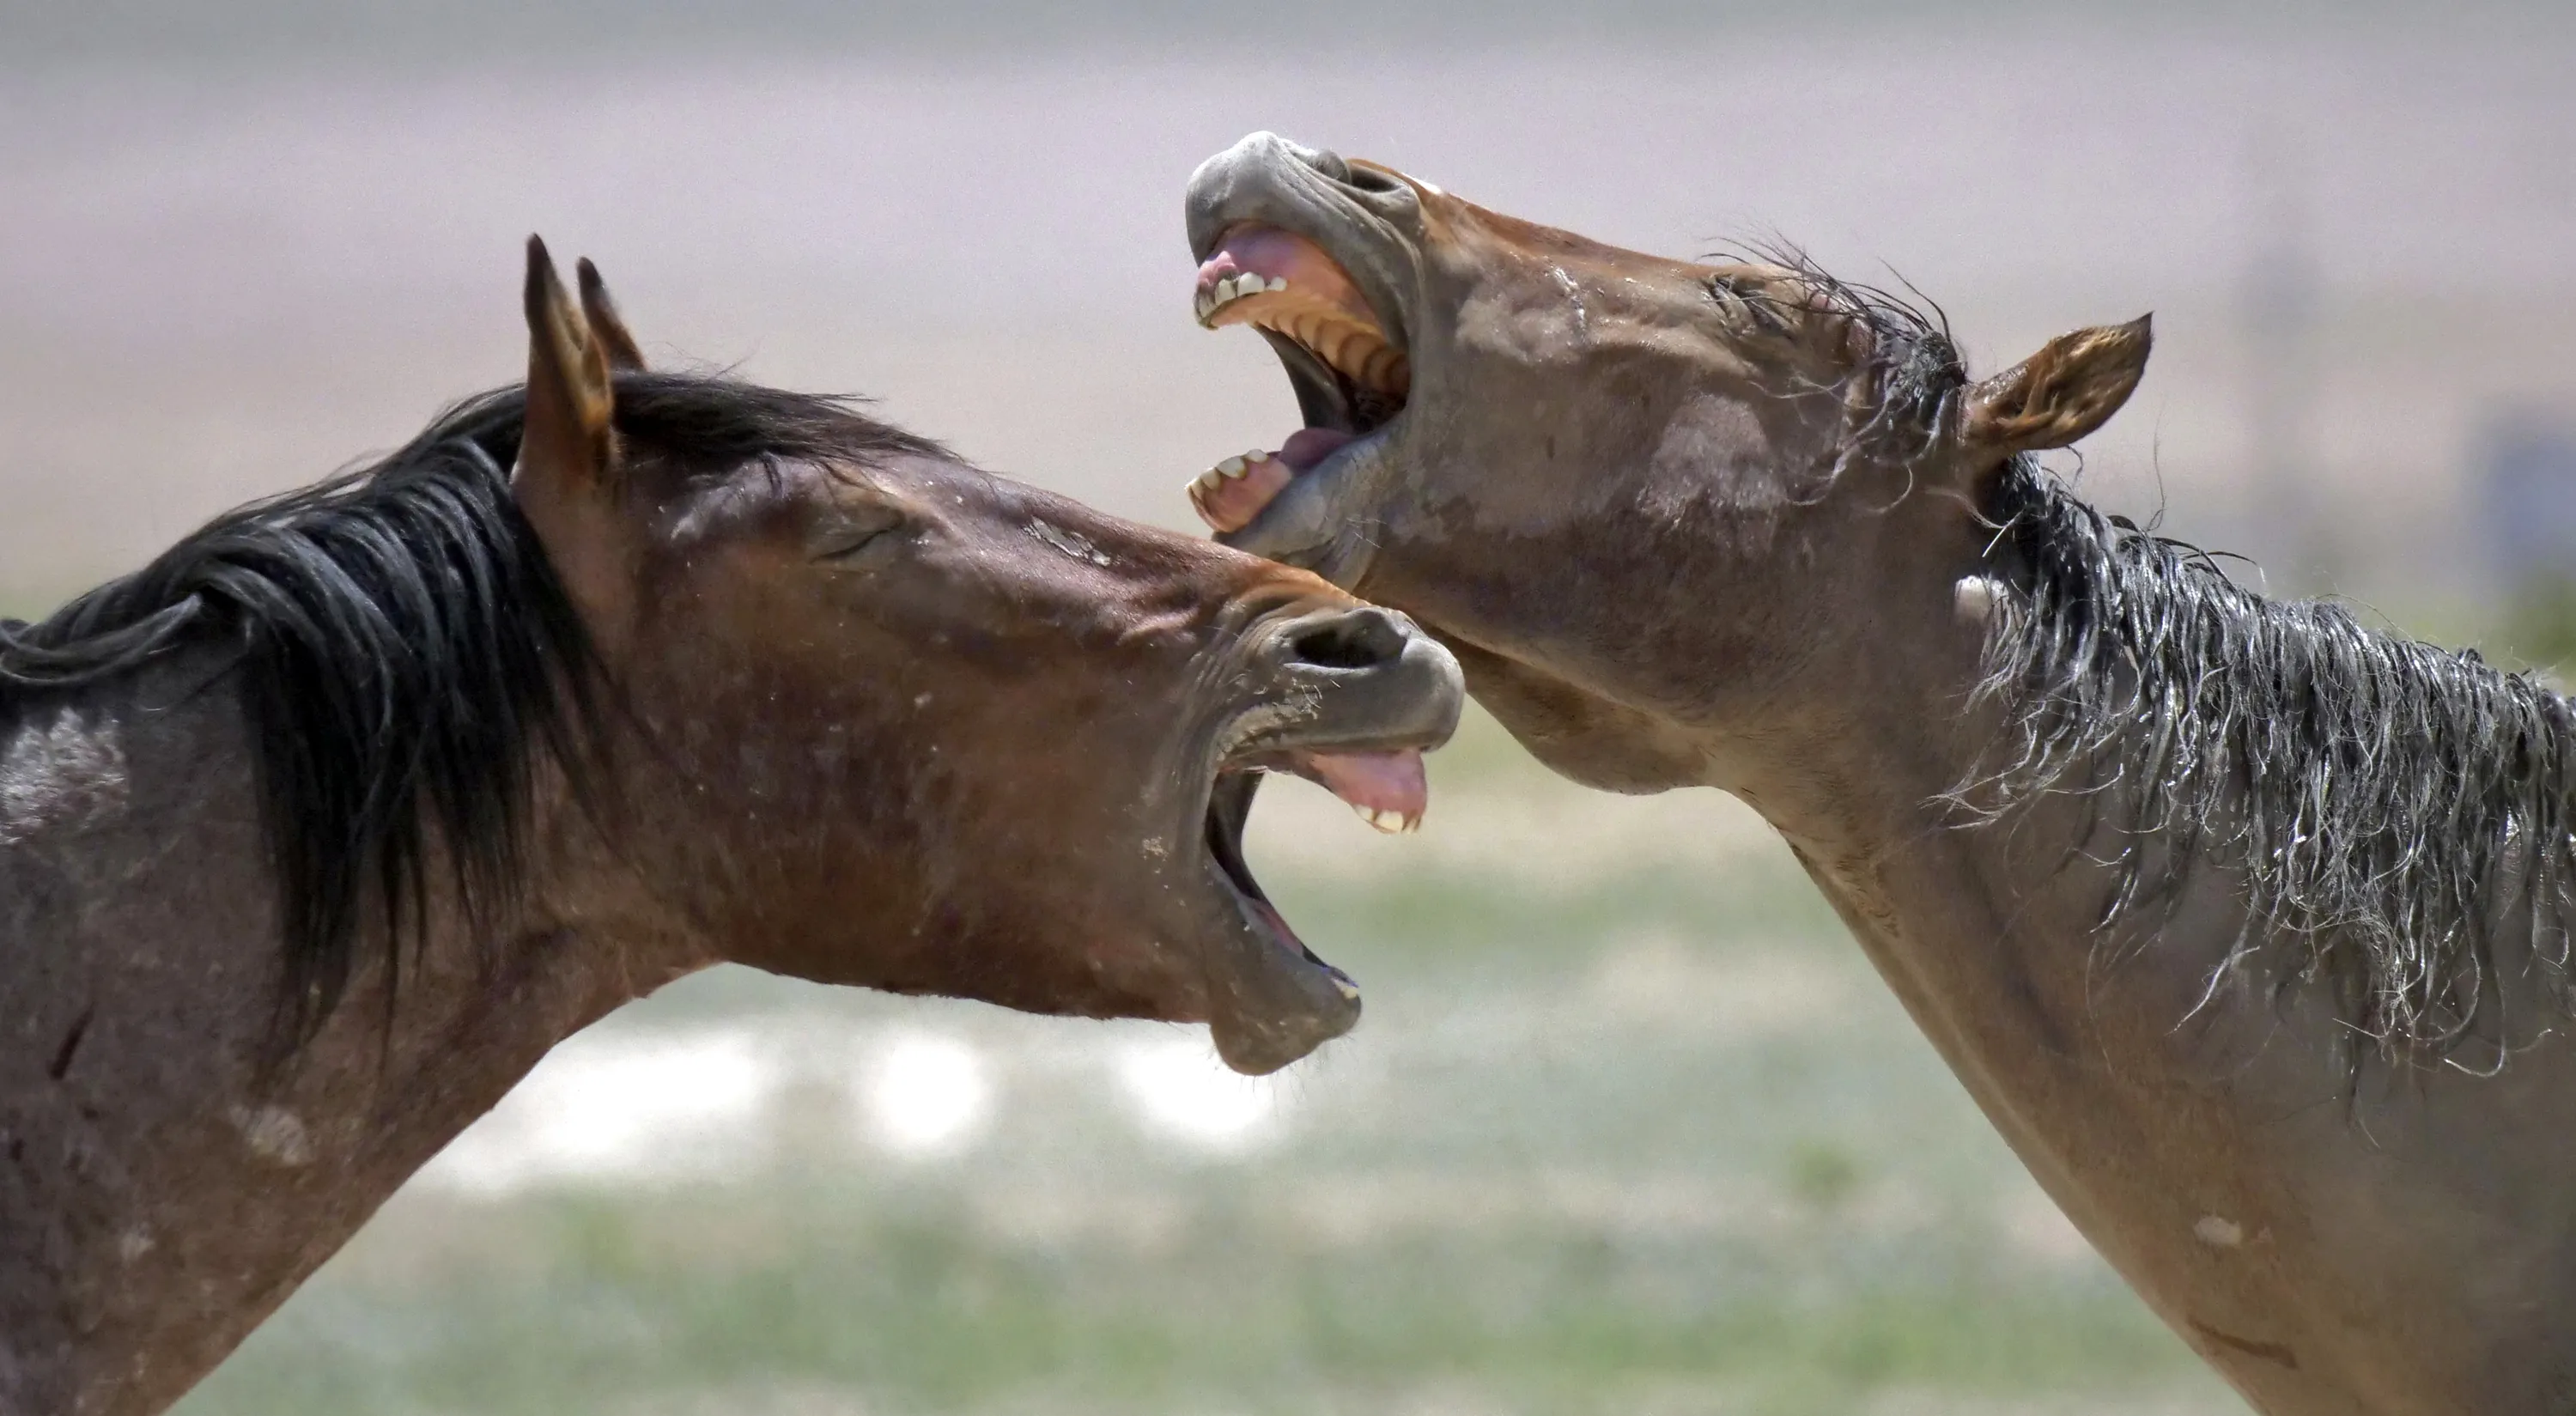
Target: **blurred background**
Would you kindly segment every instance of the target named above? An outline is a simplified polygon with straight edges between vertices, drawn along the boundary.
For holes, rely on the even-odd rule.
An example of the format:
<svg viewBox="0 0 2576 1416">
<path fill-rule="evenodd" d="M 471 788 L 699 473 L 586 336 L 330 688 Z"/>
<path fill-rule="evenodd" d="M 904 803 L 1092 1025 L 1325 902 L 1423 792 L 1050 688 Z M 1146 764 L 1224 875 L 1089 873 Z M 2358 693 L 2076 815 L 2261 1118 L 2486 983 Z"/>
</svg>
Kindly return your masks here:
<svg viewBox="0 0 2576 1416">
<path fill-rule="evenodd" d="M 1178 194 L 1196 162 L 1256 127 L 1388 161 L 1501 209 L 1669 255 L 1778 234 L 1851 278 L 1910 281 L 1943 305 L 1981 372 L 2071 326 L 2157 313 L 2159 346 L 2147 384 L 2080 463 L 2093 494 L 2176 535 L 2256 555 L 2275 589 L 2350 595 L 2409 630 L 2544 667 L 2576 647 L 2576 18 L 2552 1 L 2121 5 L 1314 0 L 1288 8 L 1031 2 L 0 0 L 0 611 L 24 615 L 137 562 L 214 511 L 400 443 L 445 402 L 522 368 L 518 242 L 531 230 L 602 263 L 651 354 L 808 389 L 858 392 L 990 466 L 1155 522 L 1185 526 L 1184 479 L 1293 425 L 1286 386 L 1259 342 L 1193 326 Z M 730 970 L 687 981 L 575 1040 L 425 1174 L 185 1407 L 188 1416 L 315 1413 L 1422 1413 L 2210 1413 L 2241 1410 L 2111 1277 L 2023 1177 L 1759 823 L 1715 794 L 1614 800 L 1549 780 L 1479 720 L 1438 761 L 1427 833 L 1383 841 L 1303 783 L 1265 793 L 1250 855 L 1305 936 L 1370 988 L 1362 1032 L 1278 1080 L 1232 1079 L 1195 1034 L 837 994 Z"/>
</svg>

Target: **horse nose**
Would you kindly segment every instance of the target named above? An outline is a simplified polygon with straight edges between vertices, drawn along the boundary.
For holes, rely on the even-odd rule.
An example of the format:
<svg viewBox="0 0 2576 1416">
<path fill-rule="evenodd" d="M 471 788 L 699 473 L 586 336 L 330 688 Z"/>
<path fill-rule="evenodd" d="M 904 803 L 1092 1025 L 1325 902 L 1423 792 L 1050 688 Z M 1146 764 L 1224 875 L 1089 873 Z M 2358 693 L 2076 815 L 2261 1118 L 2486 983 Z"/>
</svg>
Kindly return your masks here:
<svg viewBox="0 0 2576 1416">
<path fill-rule="evenodd" d="M 1289 163 L 1299 164 L 1336 185 L 1364 195 L 1383 194 L 1401 189 L 1401 183 L 1379 171 L 1368 168 L 1354 168 L 1344 157 L 1330 149 L 1307 146 L 1279 135 L 1263 132 L 1246 138 L 1226 156 L 1253 166 L 1267 164 L 1274 169 Z"/>
<path fill-rule="evenodd" d="M 1281 137 L 1278 142 L 1288 155 L 1334 182 L 1347 183 L 1351 182 L 1351 170 L 1345 159 L 1330 149 L 1309 147 Z"/>
<path fill-rule="evenodd" d="M 1192 247 L 1203 260 L 1226 230 L 1242 222 L 1281 224 L 1316 201 L 1313 179 L 1317 177 L 1357 195 L 1380 191 L 1386 184 L 1372 172 L 1357 172 L 1339 154 L 1264 131 L 1253 133 L 1202 163 L 1190 178 L 1185 197 L 1185 213 Z"/>
<path fill-rule="evenodd" d="M 1419 632 L 1410 621 L 1381 608 L 1369 606 L 1313 617 L 1287 637 L 1286 648 L 1293 661 L 1328 669 L 1366 669 L 1397 661 Z"/>
<path fill-rule="evenodd" d="M 1305 703 L 1303 728 L 1323 731 L 1342 749 L 1433 747 L 1453 733 L 1464 701 L 1463 675 L 1452 653 L 1404 615 L 1372 605 L 1309 612 L 1277 624 L 1258 651 L 1274 690 L 1296 696 Z"/>
</svg>

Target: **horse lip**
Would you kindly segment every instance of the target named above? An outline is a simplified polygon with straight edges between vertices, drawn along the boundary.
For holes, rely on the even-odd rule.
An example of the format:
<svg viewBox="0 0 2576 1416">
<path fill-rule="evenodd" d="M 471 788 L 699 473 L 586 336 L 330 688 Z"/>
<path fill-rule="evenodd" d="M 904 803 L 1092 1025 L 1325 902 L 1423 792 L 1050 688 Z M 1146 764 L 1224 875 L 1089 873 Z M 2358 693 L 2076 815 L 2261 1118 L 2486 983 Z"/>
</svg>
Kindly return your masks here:
<svg viewBox="0 0 2576 1416">
<path fill-rule="evenodd" d="M 1185 214 L 1193 260 L 1204 262 L 1234 230 L 1248 226 L 1268 226 L 1309 241 L 1338 266 L 1362 296 L 1390 347 L 1409 355 L 1409 330 L 1403 293 L 1385 283 L 1369 263 L 1348 260 L 1348 242 L 1365 237 L 1401 241 L 1386 218 L 1307 161 L 1301 146 L 1270 133 L 1256 133 L 1205 161 L 1191 177 L 1185 199 Z"/>
<path fill-rule="evenodd" d="M 1215 537 L 1220 544 L 1315 573 L 1345 591 L 1356 591 L 1369 571 L 1381 540 L 1372 511 L 1390 466 L 1389 445 L 1403 415 L 1342 447 L 1294 480 L 1243 526 Z"/>
<path fill-rule="evenodd" d="M 1206 979 L 1208 1024 L 1219 1055 L 1234 1071 L 1261 1076 L 1292 1064 L 1355 1027 L 1362 1012 L 1361 993 L 1345 973 L 1313 954 L 1288 928 L 1240 861 L 1240 833 L 1262 773 L 1236 770 L 1213 782 L 1206 811 L 1205 870 L 1232 905 L 1231 918 L 1211 948 Z M 1240 879 L 1226 866 L 1220 851 L 1234 856 Z"/>
</svg>

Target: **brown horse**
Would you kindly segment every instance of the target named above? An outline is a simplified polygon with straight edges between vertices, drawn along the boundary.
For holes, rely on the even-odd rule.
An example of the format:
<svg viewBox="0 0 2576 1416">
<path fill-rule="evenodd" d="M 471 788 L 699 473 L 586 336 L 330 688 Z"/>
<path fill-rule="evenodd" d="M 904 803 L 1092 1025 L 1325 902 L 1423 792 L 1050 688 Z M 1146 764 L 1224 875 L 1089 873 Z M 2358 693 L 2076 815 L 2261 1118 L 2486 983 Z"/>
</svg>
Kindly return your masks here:
<svg viewBox="0 0 2576 1416">
<path fill-rule="evenodd" d="M 982 473 L 841 403 L 712 378 L 647 373 L 587 263 L 577 311 L 531 242 L 528 383 L 465 403 L 373 469 L 231 515 L 39 625 L 0 624 L 0 1146 L 0 1413 L 147 1413 L 165 1408 L 217 1362 L 403 1182 L 573 1030 L 678 977 L 728 959 L 805 978 L 1067 1014 L 1209 1021 L 1225 1059 L 1250 1072 L 1281 1067 L 1353 1025 L 1358 992 L 1295 940 L 1243 869 L 1238 836 L 1261 768 L 1299 770 L 1337 784 L 1367 811 L 1420 812 L 1420 750 L 1447 736 L 1462 698 L 1451 656 L 1404 621 L 1295 570 L 1122 521 Z"/>
<path fill-rule="evenodd" d="M 2569 923 L 2576 918 L 2576 712 L 2553 693 L 2460 656 L 2369 630 L 2331 606 L 2271 602 L 2231 583 L 2203 555 L 2091 510 L 2031 459 L 2101 426 L 2136 386 L 2150 349 L 2147 321 L 2069 333 L 2012 369 L 1972 382 L 1937 320 L 1791 258 L 1705 264 L 1646 257 L 1486 211 L 1404 175 L 1261 134 L 1203 165 L 1187 196 L 1203 323 L 1254 325 L 1280 350 L 1308 423 L 1274 455 L 1222 463 L 1192 494 L 1226 537 L 1408 610 L 1459 651 L 1471 689 L 1542 761 L 1579 782 L 1631 793 L 1705 784 L 1735 793 L 1775 825 L 1917 1021 L 2042 1185 L 2162 1317 L 2260 1409 L 2278 1416 L 2576 1410 L 2576 1031 L 2569 1028 Z"/>
</svg>

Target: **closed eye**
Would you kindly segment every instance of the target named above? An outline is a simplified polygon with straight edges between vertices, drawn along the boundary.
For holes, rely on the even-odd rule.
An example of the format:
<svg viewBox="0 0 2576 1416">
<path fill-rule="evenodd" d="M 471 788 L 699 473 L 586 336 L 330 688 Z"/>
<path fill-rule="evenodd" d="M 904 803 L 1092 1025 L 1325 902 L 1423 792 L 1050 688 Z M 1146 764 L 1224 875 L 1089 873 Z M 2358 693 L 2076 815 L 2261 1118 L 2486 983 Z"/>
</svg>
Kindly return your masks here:
<svg viewBox="0 0 2576 1416">
<path fill-rule="evenodd" d="M 814 558 L 818 561 L 843 564 L 875 558 L 900 547 L 909 537 L 911 528 L 908 522 L 897 517 L 878 524 L 848 526 L 841 529 L 817 551 Z"/>
</svg>

